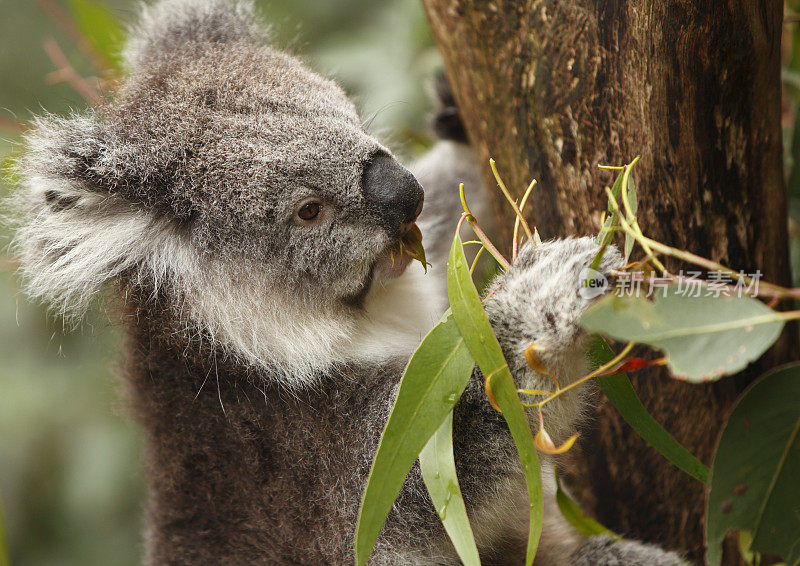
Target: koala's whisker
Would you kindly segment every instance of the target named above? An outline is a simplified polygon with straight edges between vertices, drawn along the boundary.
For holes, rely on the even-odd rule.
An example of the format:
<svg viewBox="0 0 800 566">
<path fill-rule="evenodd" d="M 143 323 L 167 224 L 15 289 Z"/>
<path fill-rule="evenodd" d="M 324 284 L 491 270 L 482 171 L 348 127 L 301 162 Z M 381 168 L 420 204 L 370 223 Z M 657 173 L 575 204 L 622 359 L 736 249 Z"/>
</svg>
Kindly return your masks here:
<svg viewBox="0 0 800 566">
<path fill-rule="evenodd" d="M 217 355 L 215 351 L 214 356 L 214 369 L 216 374 L 217 388 L 219 402 L 222 409 L 224 415 L 227 417 L 227 414 L 221 397 L 221 393 L 219 380 L 219 376 L 217 360 Z"/>
<path fill-rule="evenodd" d="M 205 377 L 193 400 L 195 402 L 198 398 L 207 381 L 211 371 L 211 368 L 209 368 L 208 372 L 207 372 Z"/>
<path fill-rule="evenodd" d="M 393 106 L 404 104 L 404 101 L 395 101 L 386 103 L 382 106 L 374 111 L 371 116 L 362 122 L 361 126 L 365 129 L 369 129 L 374 121 L 380 113 L 384 111 Z"/>
</svg>

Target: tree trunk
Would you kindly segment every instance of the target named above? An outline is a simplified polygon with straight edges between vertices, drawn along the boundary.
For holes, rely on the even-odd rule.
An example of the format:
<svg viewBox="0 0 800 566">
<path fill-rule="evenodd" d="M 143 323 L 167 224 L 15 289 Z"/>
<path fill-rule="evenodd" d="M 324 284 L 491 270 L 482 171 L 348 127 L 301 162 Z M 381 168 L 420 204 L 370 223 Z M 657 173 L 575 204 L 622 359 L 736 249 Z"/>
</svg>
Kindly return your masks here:
<svg viewBox="0 0 800 566">
<path fill-rule="evenodd" d="M 729 0 L 629 0 L 520 1 L 502 0 L 423 0 L 469 135 L 483 163 L 494 157 L 507 185 L 519 196 L 531 178 L 539 179 L 528 214 L 544 238 L 597 232 L 606 201 L 603 189 L 613 178 L 597 164 L 622 164 L 641 154 L 634 176 L 639 194 L 640 223 L 647 235 L 750 273 L 760 268 L 765 279 L 788 285 L 789 275 L 780 121 L 780 48 L 783 2 L 776 0 L 733 1 Z M 638 438 L 605 399 L 596 411 L 600 425 L 583 438 L 583 451 L 574 479 L 585 507 L 614 531 L 686 552 L 696 562 L 703 556 L 702 525 L 705 491 L 701 484 L 676 469 Z M 690 450 L 709 465 L 719 429 L 743 386 L 768 367 L 793 358 L 796 341 L 789 331 L 763 359 L 741 375 L 699 387 L 675 381 L 659 370 L 630 376 L 646 407 Z M 509 248 L 512 213 L 497 193 L 487 165 L 485 180 L 494 197 L 501 244 Z"/>
</svg>

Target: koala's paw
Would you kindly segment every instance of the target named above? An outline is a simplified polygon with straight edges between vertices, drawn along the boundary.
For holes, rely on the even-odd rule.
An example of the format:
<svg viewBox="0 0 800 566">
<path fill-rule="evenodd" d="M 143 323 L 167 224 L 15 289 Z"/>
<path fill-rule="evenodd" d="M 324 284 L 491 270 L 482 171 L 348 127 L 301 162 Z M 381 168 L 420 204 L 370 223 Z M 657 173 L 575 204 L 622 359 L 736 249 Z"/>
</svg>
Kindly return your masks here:
<svg viewBox="0 0 800 566">
<path fill-rule="evenodd" d="M 592 301 L 604 291 L 596 286 L 604 281 L 610 286 L 610 271 L 623 265 L 619 251 L 610 246 L 606 249 L 600 268 L 594 275 L 595 287 L 586 287 L 584 283 L 591 263 L 599 249 L 593 238 L 585 237 L 549 241 L 535 246 L 529 243 L 522 247 L 516 260 L 506 273 L 496 278 L 488 291 L 485 304 L 488 315 L 503 347 L 514 350 L 520 345 L 523 350 L 534 341 L 547 351 L 556 352 L 571 349 L 584 334 L 576 322 Z"/>
<path fill-rule="evenodd" d="M 681 557 L 674 553 L 665 551 L 656 546 L 633 541 L 621 540 L 615 540 L 606 536 L 596 536 L 589 539 L 574 552 L 571 557 L 571 563 L 577 566 L 684 566 L 688 565 Z"/>
<path fill-rule="evenodd" d="M 570 238 L 548 242 L 533 246 L 528 244 L 522 248 L 516 260 L 507 272 L 496 278 L 488 290 L 485 305 L 486 311 L 518 387 L 525 389 L 553 390 L 554 377 L 562 387 L 589 373 L 589 363 L 585 354 L 589 334 L 579 326 L 578 320 L 595 297 L 601 294 L 597 288 L 584 287 L 587 270 L 599 249 L 593 238 Z M 555 442 L 560 443 L 574 431 L 572 426 L 584 411 L 583 394 L 585 387 L 561 396 L 557 403 L 549 403 L 544 409 L 548 431 Z M 612 283 L 608 274 L 612 269 L 621 267 L 622 260 L 616 248 L 608 247 L 596 278 Z M 538 368 L 528 367 L 524 352 L 533 342 L 538 345 Z"/>
</svg>

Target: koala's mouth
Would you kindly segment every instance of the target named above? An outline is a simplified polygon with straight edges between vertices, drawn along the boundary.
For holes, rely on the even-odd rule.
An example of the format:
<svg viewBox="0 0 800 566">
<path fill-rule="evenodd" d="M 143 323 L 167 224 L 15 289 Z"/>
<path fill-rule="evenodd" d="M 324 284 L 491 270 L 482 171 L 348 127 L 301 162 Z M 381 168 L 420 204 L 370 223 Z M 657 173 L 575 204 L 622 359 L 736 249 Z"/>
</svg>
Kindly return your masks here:
<svg viewBox="0 0 800 566">
<path fill-rule="evenodd" d="M 344 303 L 355 306 L 363 304 L 364 299 L 372 287 L 375 281 L 381 279 L 386 280 L 396 278 L 403 274 L 408 266 L 416 260 L 421 262 L 424 267 L 428 265 L 425 259 L 425 253 L 421 243 L 422 235 L 416 223 L 411 223 L 402 236 L 388 245 L 379 254 L 377 258 L 371 265 L 359 289 L 351 295 L 345 298 Z"/>
<path fill-rule="evenodd" d="M 416 223 L 412 223 L 402 236 L 386 248 L 379 258 L 376 265 L 376 270 L 382 275 L 387 278 L 393 278 L 398 277 L 403 274 L 409 265 L 415 260 L 420 262 L 427 269 L 427 265 L 424 249 L 422 245 L 422 235 L 420 230 Z"/>
</svg>

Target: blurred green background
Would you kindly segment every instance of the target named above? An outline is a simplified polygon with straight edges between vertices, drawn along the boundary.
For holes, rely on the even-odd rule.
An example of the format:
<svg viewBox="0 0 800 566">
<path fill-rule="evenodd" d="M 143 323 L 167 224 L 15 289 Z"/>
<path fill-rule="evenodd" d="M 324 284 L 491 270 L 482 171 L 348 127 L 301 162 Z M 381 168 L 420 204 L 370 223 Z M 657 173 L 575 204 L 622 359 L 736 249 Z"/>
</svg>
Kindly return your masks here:
<svg viewBox="0 0 800 566">
<path fill-rule="evenodd" d="M 142 514 L 145 496 L 140 469 L 140 439 L 136 427 L 127 421 L 114 374 L 120 359 L 120 334 L 101 312 L 93 312 L 74 330 L 40 306 L 28 304 L 21 293 L 8 246 L 9 230 L 0 227 L 0 500 L 12 565 L 131 565 L 140 563 Z M 416 0 L 263 0 L 258 3 L 272 28 L 275 43 L 305 57 L 316 70 L 334 76 L 356 100 L 365 119 L 374 116 L 371 127 L 402 156 L 415 155 L 428 144 L 425 119 L 430 106 L 424 86 L 440 63 L 421 7 Z M 118 40 L 112 26 L 99 26 L 108 13 L 123 23 L 134 20 L 138 3 L 131 0 L 0 0 L 0 156 L 7 167 L 19 149 L 20 125 L 42 111 L 62 113 L 87 107 L 86 101 L 67 83 L 52 84 L 54 65 L 43 44 L 52 37 L 78 73 L 91 83 L 97 74 L 85 52 L 77 46 L 63 20 L 96 25 L 92 38 L 103 50 Z M 12 184 L 7 170 L 0 184 L 2 195 L 8 194 Z"/>
</svg>

